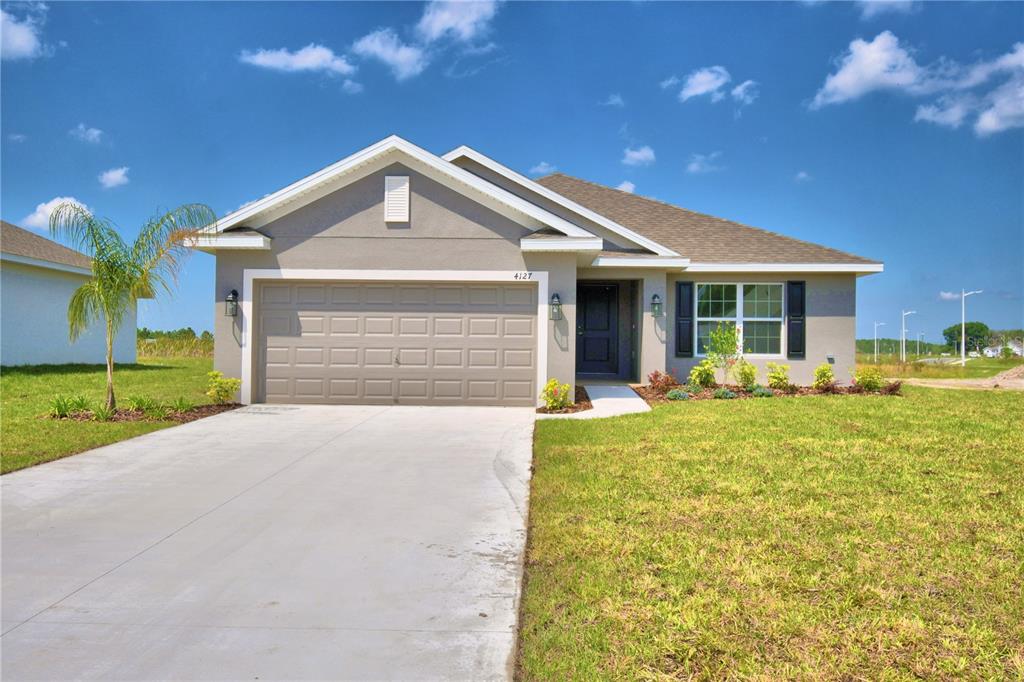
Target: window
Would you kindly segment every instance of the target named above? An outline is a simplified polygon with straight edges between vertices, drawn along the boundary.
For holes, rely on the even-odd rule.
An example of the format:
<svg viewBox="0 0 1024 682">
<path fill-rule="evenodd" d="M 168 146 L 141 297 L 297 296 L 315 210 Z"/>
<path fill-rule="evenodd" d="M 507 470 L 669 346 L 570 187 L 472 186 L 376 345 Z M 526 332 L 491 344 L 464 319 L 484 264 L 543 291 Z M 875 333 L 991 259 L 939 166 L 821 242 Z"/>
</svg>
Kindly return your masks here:
<svg viewBox="0 0 1024 682">
<path fill-rule="evenodd" d="M 697 317 L 696 334 L 698 355 L 706 355 L 711 333 L 720 324 L 738 326 L 741 346 L 744 354 L 761 355 L 778 355 L 782 353 L 781 345 L 783 314 L 783 284 L 701 284 L 697 286 Z"/>
</svg>

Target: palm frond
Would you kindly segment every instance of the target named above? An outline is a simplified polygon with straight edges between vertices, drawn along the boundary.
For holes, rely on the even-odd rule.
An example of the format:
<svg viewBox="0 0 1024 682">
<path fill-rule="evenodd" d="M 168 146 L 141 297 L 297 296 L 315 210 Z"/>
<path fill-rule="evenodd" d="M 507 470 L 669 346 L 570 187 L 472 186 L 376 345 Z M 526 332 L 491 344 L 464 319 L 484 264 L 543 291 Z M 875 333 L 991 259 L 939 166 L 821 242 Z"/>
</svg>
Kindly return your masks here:
<svg viewBox="0 0 1024 682">
<path fill-rule="evenodd" d="M 50 215 L 50 231 L 55 237 L 63 238 L 76 248 L 95 260 L 101 260 L 123 257 L 128 249 L 117 231 L 109 221 L 93 215 L 81 205 L 70 202 L 63 202 Z"/>
<path fill-rule="evenodd" d="M 216 215 L 208 206 L 201 204 L 186 204 L 151 220 L 142 228 L 133 246 L 131 259 L 137 268 L 137 280 L 132 293 L 137 298 L 154 297 L 158 288 L 168 292 L 176 281 L 185 260 L 190 253 L 190 248 L 199 232 L 212 226 L 216 221 Z"/>
<path fill-rule="evenodd" d="M 87 328 L 100 319 L 105 307 L 103 302 L 100 288 L 97 281 L 93 279 L 86 282 L 73 292 L 68 304 L 67 315 L 69 326 L 69 339 L 74 342 Z"/>
</svg>

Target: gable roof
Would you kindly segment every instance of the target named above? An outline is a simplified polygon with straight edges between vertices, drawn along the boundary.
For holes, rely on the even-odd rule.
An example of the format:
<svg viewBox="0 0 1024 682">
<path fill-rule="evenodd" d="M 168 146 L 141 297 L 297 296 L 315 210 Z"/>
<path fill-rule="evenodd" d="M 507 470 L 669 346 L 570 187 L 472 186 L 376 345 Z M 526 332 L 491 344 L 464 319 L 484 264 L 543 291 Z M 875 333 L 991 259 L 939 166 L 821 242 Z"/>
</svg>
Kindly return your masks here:
<svg viewBox="0 0 1024 682">
<path fill-rule="evenodd" d="M 63 266 L 56 269 L 68 270 L 90 274 L 92 262 L 89 257 L 79 252 L 5 221 L 0 221 L 0 251 L 8 260 L 46 267 L 50 265 Z"/>
<path fill-rule="evenodd" d="M 776 233 L 685 209 L 655 200 L 646 198 L 560 173 L 554 173 L 536 180 L 539 184 L 625 226 L 634 231 L 669 247 L 689 258 L 691 263 L 687 270 L 699 271 L 701 265 L 733 265 L 740 269 L 745 265 L 764 265 L 817 264 L 826 269 L 853 266 L 849 271 L 876 272 L 881 270 L 882 263 L 831 248 L 781 235 Z"/>
<path fill-rule="evenodd" d="M 267 221 L 267 216 L 279 215 L 281 211 L 289 212 L 347 184 L 393 161 L 396 154 L 430 177 L 532 229 L 551 227 L 568 236 L 579 237 L 594 237 L 590 232 L 463 169 L 397 136 L 393 135 L 376 143 L 260 199 L 248 204 L 218 220 L 213 231 L 218 233 L 239 226 L 259 227 Z"/>
</svg>

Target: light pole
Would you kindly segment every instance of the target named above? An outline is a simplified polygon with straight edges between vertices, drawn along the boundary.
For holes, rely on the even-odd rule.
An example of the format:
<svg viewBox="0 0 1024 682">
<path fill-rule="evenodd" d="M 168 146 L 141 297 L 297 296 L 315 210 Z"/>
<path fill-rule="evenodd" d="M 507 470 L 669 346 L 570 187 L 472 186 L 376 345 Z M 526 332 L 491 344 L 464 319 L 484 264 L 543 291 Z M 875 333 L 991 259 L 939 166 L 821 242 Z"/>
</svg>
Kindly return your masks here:
<svg viewBox="0 0 1024 682">
<path fill-rule="evenodd" d="M 883 322 L 879 322 L 875 321 L 874 324 L 874 363 L 877 364 L 878 362 L 878 327 L 886 324 Z"/>
<path fill-rule="evenodd" d="M 907 311 L 902 311 L 901 326 L 901 362 L 906 362 L 906 334 L 907 330 L 905 320 L 908 315 L 916 314 L 916 311 Z"/>
<path fill-rule="evenodd" d="M 961 365 L 966 366 L 966 354 L 965 307 L 965 301 L 967 296 L 983 293 L 981 290 L 972 291 L 968 292 L 962 289 L 961 301 L 962 305 L 962 314 L 961 337 L 960 341 L 961 349 Z"/>
<path fill-rule="evenodd" d="M 917 337 L 917 354 L 920 358 L 921 353 L 921 349 L 920 346 L 922 338 L 924 334 L 924 332 L 920 332 Z"/>
</svg>

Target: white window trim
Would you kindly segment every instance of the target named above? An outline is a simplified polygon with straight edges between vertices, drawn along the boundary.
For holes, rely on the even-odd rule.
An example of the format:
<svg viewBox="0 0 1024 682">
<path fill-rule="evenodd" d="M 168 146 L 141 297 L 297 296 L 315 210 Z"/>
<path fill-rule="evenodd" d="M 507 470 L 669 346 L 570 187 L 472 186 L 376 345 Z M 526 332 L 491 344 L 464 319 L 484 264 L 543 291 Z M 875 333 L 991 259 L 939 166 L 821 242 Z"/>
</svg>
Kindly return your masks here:
<svg viewBox="0 0 1024 682">
<path fill-rule="evenodd" d="M 251 405 L 253 393 L 253 375 L 256 343 L 250 337 L 254 290 L 257 281 L 284 280 L 367 281 L 498 283 L 537 282 L 537 405 L 541 404 L 539 394 L 547 380 L 548 366 L 548 289 L 549 273 L 545 271 L 465 271 L 443 270 L 365 270 L 333 269 L 244 269 L 242 292 L 239 302 L 241 347 L 241 403 Z"/>
<path fill-rule="evenodd" d="M 787 355 L 785 324 L 787 315 L 785 282 L 766 281 L 748 282 L 694 282 L 693 293 L 693 305 L 694 317 L 693 332 L 694 356 L 700 358 L 706 358 L 708 353 L 699 353 L 699 322 L 733 322 L 739 331 L 738 340 L 738 347 L 740 354 L 744 357 L 769 360 L 785 359 Z M 752 317 L 747 319 L 743 315 L 743 289 L 744 285 L 774 285 L 782 287 L 782 316 L 777 318 Z M 737 295 L 737 313 L 735 317 L 700 317 L 698 312 L 699 298 L 699 286 L 720 285 L 735 286 Z M 780 326 L 780 350 L 779 354 L 767 353 L 746 353 L 742 351 L 743 345 L 743 322 L 778 322 Z"/>
</svg>

